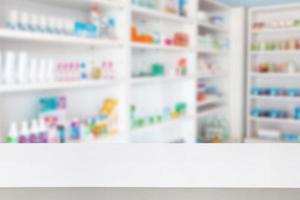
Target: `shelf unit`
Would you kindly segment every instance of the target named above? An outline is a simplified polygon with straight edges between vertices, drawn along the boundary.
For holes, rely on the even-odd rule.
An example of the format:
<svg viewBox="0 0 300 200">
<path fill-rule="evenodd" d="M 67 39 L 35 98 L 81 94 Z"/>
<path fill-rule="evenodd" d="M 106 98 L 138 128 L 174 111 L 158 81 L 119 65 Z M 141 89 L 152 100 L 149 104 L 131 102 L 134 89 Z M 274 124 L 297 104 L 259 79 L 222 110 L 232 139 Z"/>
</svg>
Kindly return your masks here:
<svg viewBox="0 0 300 200">
<path fill-rule="evenodd" d="M 197 45 L 197 34 L 203 30 L 218 35 L 229 35 L 229 26 L 219 26 L 199 21 L 197 17 L 198 7 L 206 12 L 211 13 L 219 12 L 228 14 L 230 8 L 214 0 L 206 0 L 188 1 L 187 8 L 187 17 L 169 13 L 162 8 L 157 10 L 139 6 L 128 0 L 90 0 L 86 1 L 82 0 L 71 1 L 67 0 L 5 0 L 5 6 L 0 17 L 0 40 L 2 44 L 0 51 L 12 50 L 17 52 L 26 51 L 44 56 L 53 55 L 64 59 L 66 54 L 71 57 L 86 56 L 95 59 L 99 57 L 108 57 L 116 62 L 116 78 L 111 80 L 63 82 L 55 82 L 32 84 L 14 85 L 0 84 L 0 108 L 2 112 L 0 116 L 0 132 L 2 141 L 8 129 L 9 122 L 14 121 L 21 122 L 25 120 L 30 120 L 34 117 L 32 107 L 37 99 L 44 96 L 65 95 L 70 101 L 70 107 L 68 111 L 68 118 L 84 118 L 94 113 L 95 105 L 106 97 L 115 97 L 119 102 L 120 123 L 119 128 L 119 133 L 113 136 L 102 137 L 97 140 L 88 142 L 102 143 L 113 142 L 161 142 L 166 143 L 180 141 L 194 144 L 197 140 L 197 123 L 202 120 L 203 116 L 226 112 L 225 99 L 218 100 L 197 104 L 195 96 L 197 89 L 196 85 L 199 80 L 217 82 L 225 82 L 228 73 L 212 74 L 202 74 L 197 72 L 197 55 L 221 60 L 228 55 L 230 51 L 204 49 Z M 90 7 L 94 2 L 98 4 L 105 13 L 115 17 L 117 21 L 117 39 L 113 40 L 105 39 L 94 39 L 71 36 L 53 35 L 38 33 L 9 30 L 5 28 L 5 19 L 8 11 L 16 6 L 30 12 L 41 12 L 51 16 L 51 13 L 57 13 L 57 16 L 66 14 L 67 17 L 74 16 L 86 21 Z M 184 102 L 188 106 L 186 114 L 178 118 L 170 119 L 153 125 L 137 129 L 131 127 L 130 109 L 132 104 L 141 104 L 142 116 L 157 110 L 165 105 L 172 105 Z M 154 29 L 167 33 L 183 32 L 189 35 L 190 45 L 186 47 L 174 46 L 159 44 L 148 44 L 132 42 L 130 36 L 131 27 L 135 24 L 143 26 L 147 31 Z M 137 77 L 133 73 L 137 66 L 145 67 L 152 61 L 167 63 L 166 68 L 174 67 L 175 60 L 186 59 L 188 64 L 188 74 L 179 76 L 172 74 L 159 77 L 145 76 Z M 197 112 L 197 108 L 216 103 L 225 106 L 210 108 L 205 111 Z M 8 113 L 13 109 L 21 110 L 19 113 Z M 80 105 L 83 100 L 86 105 Z"/>
<path fill-rule="evenodd" d="M 68 119 L 81 118 L 85 119 L 97 115 L 103 101 L 107 98 L 115 98 L 119 101 L 118 109 L 120 122 L 127 120 L 126 88 L 123 83 L 126 83 L 126 72 L 123 68 L 126 63 L 126 50 L 127 34 L 126 23 L 122 21 L 129 14 L 125 1 L 115 1 L 101 0 L 93 1 L 77 0 L 73 1 L 65 0 L 28 0 L 24 1 L 16 0 L 11 1 L 5 0 L 1 9 L 0 22 L 0 32 L 1 52 L 10 51 L 20 52 L 25 50 L 31 57 L 43 58 L 47 58 L 51 57 L 58 60 L 71 60 L 75 58 L 74 63 L 77 59 L 90 60 L 96 60 L 100 57 L 112 59 L 116 68 L 114 78 L 109 80 L 108 79 L 81 81 L 70 81 L 44 82 L 29 84 L 5 84 L 0 83 L 0 100 L 1 104 L 0 108 L 1 112 L 0 117 L 0 141 L 4 141 L 6 135 L 8 131 L 10 122 L 15 122 L 19 124 L 24 120 L 29 121 L 36 118 L 36 112 L 34 106 L 37 106 L 38 99 L 45 96 L 66 96 L 68 105 L 67 112 Z M 37 14 L 42 13 L 46 16 L 53 16 L 63 18 L 71 18 L 84 21 L 88 19 L 90 6 L 96 3 L 105 14 L 116 18 L 117 24 L 116 32 L 117 40 L 103 39 L 93 39 L 81 37 L 59 35 L 24 31 L 10 30 L 5 27 L 5 23 L 8 18 L 9 10 L 14 9 L 21 9 L 17 11 Z M 124 142 L 128 142 L 126 135 L 127 128 L 125 123 L 119 123 L 118 134 L 102 136 L 92 141 L 82 141 L 86 142 L 104 143 L 111 142 L 117 143 Z"/>
<path fill-rule="evenodd" d="M 222 48 L 217 49 L 210 45 L 212 47 L 207 47 L 207 42 L 198 42 L 197 51 L 198 60 L 197 63 L 197 78 L 198 83 L 203 83 L 207 85 L 214 85 L 218 91 L 222 93 L 223 96 L 219 98 L 209 98 L 201 102 L 197 103 L 197 126 L 198 130 L 202 130 L 202 122 L 207 118 L 224 116 L 225 120 L 229 120 L 228 106 L 227 102 L 229 95 L 229 88 L 224 87 L 225 83 L 229 81 L 230 63 L 230 46 L 226 49 Z M 197 11 L 202 17 L 197 17 L 197 36 L 202 38 L 206 37 L 214 37 L 213 41 L 218 40 L 225 39 L 229 40 L 230 36 L 230 11 L 229 7 L 219 1 L 209 0 L 199 0 L 198 2 Z M 211 65 L 212 64 L 217 65 L 219 73 L 213 72 L 208 73 L 203 71 L 204 66 L 203 63 Z M 222 25 L 220 24 L 214 24 L 209 18 L 213 16 L 222 16 L 224 20 Z M 203 15 L 207 16 L 203 19 Z M 202 135 L 205 133 L 199 133 Z M 212 43 L 212 38 L 210 42 Z"/>
<path fill-rule="evenodd" d="M 145 117 L 151 114 L 151 110 L 162 110 L 166 103 L 173 104 L 181 101 L 186 102 L 188 107 L 186 115 L 180 117 L 175 119 L 169 119 L 151 126 L 146 126 L 142 128 L 132 128 L 130 132 L 132 142 L 162 142 L 167 143 L 177 141 L 182 141 L 193 144 L 196 140 L 195 135 L 195 100 L 193 96 L 196 77 L 194 76 L 195 56 L 195 47 L 191 45 L 187 47 L 169 46 L 163 44 L 163 41 L 159 44 L 148 44 L 131 42 L 131 61 L 130 63 L 131 83 L 130 93 L 131 103 L 137 107 L 137 110 L 142 109 L 145 113 L 138 114 Z M 171 34 L 178 32 L 183 32 L 189 35 L 190 45 L 195 43 L 195 2 L 188 0 L 187 11 L 187 16 L 180 16 L 176 14 L 171 14 L 164 10 L 164 1 L 155 9 L 146 7 L 132 3 L 130 7 L 131 13 L 130 27 L 134 25 L 139 28 L 154 32 L 159 32 Z M 158 58 L 154 62 L 164 63 L 166 72 L 164 76 L 158 77 L 138 77 L 133 75 L 134 71 L 151 65 L 154 57 Z M 184 76 L 168 75 L 168 71 L 171 70 L 175 63 L 174 61 L 182 57 L 188 60 L 188 74 Z"/>
<path fill-rule="evenodd" d="M 293 118 L 295 110 L 299 105 L 299 98 L 286 96 L 255 96 L 250 93 L 253 87 L 262 88 L 270 88 L 293 89 L 298 88 L 299 84 L 300 73 L 296 72 L 280 72 L 260 73 L 256 67 L 261 63 L 270 63 L 274 64 L 287 63 L 292 63 L 296 66 L 299 66 L 299 60 L 297 56 L 300 52 L 299 50 L 278 50 L 268 51 L 264 50 L 256 51 L 252 51 L 252 44 L 265 41 L 288 40 L 291 38 L 299 38 L 300 29 L 296 27 L 265 28 L 257 30 L 253 30 L 252 25 L 256 23 L 262 22 L 270 25 L 271 23 L 284 20 L 295 20 L 300 17 L 299 12 L 300 4 L 293 5 L 257 7 L 249 9 L 248 14 L 248 61 L 247 70 L 248 76 L 247 85 L 247 137 L 246 142 L 254 142 L 258 141 L 263 142 L 274 142 L 274 140 L 267 141 L 269 140 L 266 138 L 260 138 L 258 132 L 261 130 L 279 130 L 282 134 L 287 133 L 300 134 L 299 130 L 300 124 L 298 120 Z M 288 112 L 289 118 L 272 118 L 252 117 L 252 110 L 257 109 L 283 110 Z M 281 141 L 280 137 L 277 142 Z"/>
</svg>

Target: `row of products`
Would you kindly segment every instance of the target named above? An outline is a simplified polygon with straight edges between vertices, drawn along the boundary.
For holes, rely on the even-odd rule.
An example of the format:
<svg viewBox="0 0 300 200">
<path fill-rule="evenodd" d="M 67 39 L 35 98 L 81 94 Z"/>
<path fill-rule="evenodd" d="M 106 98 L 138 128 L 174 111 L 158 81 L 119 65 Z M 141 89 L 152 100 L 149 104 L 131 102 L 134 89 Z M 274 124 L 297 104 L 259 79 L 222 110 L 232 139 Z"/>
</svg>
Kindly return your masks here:
<svg viewBox="0 0 300 200">
<path fill-rule="evenodd" d="M 287 20 L 276 20 L 269 22 L 257 22 L 253 23 L 252 28 L 252 30 L 256 31 L 258 30 L 273 29 L 277 30 L 275 29 L 295 28 L 300 28 L 300 19 L 289 19 Z"/>
<path fill-rule="evenodd" d="M 186 58 L 180 58 L 175 66 L 167 66 L 164 64 L 160 63 L 156 63 L 152 64 L 145 69 L 138 67 L 135 68 L 133 76 L 136 77 L 160 77 L 164 76 L 175 77 L 186 76 L 188 73 L 188 62 Z"/>
<path fill-rule="evenodd" d="M 26 52 L 21 52 L 7 51 L 2 55 L 0 51 L 0 83 L 11 84 L 38 83 L 42 83 L 60 81 L 69 81 L 92 80 L 101 80 L 99 79 L 112 80 L 114 77 L 114 63 L 111 61 L 105 61 L 97 63 L 95 62 L 88 63 L 88 62 L 73 61 L 61 62 L 54 61 L 54 59 L 40 59 L 30 58 Z"/>
<path fill-rule="evenodd" d="M 217 116 L 212 116 L 206 118 L 201 121 L 201 125 L 199 134 L 197 139 L 198 143 L 221 143 L 227 141 L 229 138 L 229 124 L 227 120 L 223 117 Z"/>
<path fill-rule="evenodd" d="M 132 4 L 147 8 L 152 9 L 158 10 L 162 10 L 165 12 L 176 15 L 183 16 L 187 16 L 187 6 L 188 0 L 162 0 L 164 1 L 158 0 L 131 0 Z"/>
<path fill-rule="evenodd" d="M 169 120 L 177 119 L 186 115 L 187 111 L 187 103 L 179 102 L 181 103 L 178 103 L 173 106 L 166 106 L 161 110 L 153 114 L 145 116 L 139 116 L 140 111 L 144 110 L 143 108 L 132 105 L 130 111 L 131 125 L 132 129 L 136 129 L 154 125 L 157 124 L 162 123 Z"/>
<path fill-rule="evenodd" d="M 220 27 L 225 27 L 226 23 L 226 17 L 221 15 L 216 15 L 214 14 L 212 15 L 206 12 L 200 11 L 199 10 L 197 18 L 201 22 L 203 22 L 207 23 Z"/>
<path fill-rule="evenodd" d="M 295 73 L 300 71 L 300 68 L 293 62 L 289 62 L 277 63 L 263 62 L 265 63 L 261 63 L 256 66 L 256 71 L 262 73 Z"/>
<path fill-rule="evenodd" d="M 253 109 L 251 115 L 254 117 L 263 117 L 267 118 L 284 119 L 289 119 L 290 117 L 289 112 L 284 110 L 276 110 L 258 109 Z M 300 108 L 295 108 L 294 110 L 293 119 L 300 120 Z"/>
<path fill-rule="evenodd" d="M 225 73 L 223 69 L 216 63 L 212 62 L 202 58 L 199 58 L 198 61 L 199 70 L 198 68 L 199 75 L 203 76 L 210 75 L 218 75 L 223 74 Z"/>
<path fill-rule="evenodd" d="M 257 132 L 257 137 L 263 139 L 279 141 L 288 142 L 300 142 L 300 134 L 292 133 L 282 132 L 278 130 L 266 129 L 258 129 Z"/>
<path fill-rule="evenodd" d="M 103 15 L 103 14 L 97 4 L 92 4 L 90 11 L 90 18 L 88 22 L 77 21 L 73 19 L 67 18 L 63 18 L 54 16 L 47 16 L 42 14 L 23 12 L 25 11 L 10 10 L 6 25 L 7 29 L 16 30 L 30 32 L 42 33 L 60 35 L 73 36 L 91 38 L 103 38 L 116 39 L 116 22 L 115 18 Z"/>
<path fill-rule="evenodd" d="M 257 96 L 279 96 L 296 97 L 300 97 L 300 89 L 292 89 L 274 88 L 263 88 L 255 87 L 251 89 L 251 94 Z"/>
<path fill-rule="evenodd" d="M 149 44 L 153 44 L 171 46 L 185 47 L 189 46 L 189 37 L 186 33 L 178 32 L 175 33 L 168 36 L 164 35 L 163 34 L 159 32 L 147 33 L 141 33 L 136 26 L 133 26 L 131 29 L 131 38 L 132 42 L 142 43 Z"/>
<path fill-rule="evenodd" d="M 215 51 L 225 51 L 229 49 L 229 41 L 227 38 L 223 38 L 209 34 L 205 34 L 207 35 L 203 35 L 199 37 L 198 38 L 198 42 L 200 49 L 200 50 Z"/>
<path fill-rule="evenodd" d="M 214 85 L 211 85 L 207 83 L 203 82 L 199 82 L 197 88 L 197 102 L 201 103 L 202 102 L 208 101 L 214 99 L 219 99 L 223 97 L 223 93 L 219 91 L 218 87 Z"/>
<path fill-rule="evenodd" d="M 118 131 L 118 119 L 116 110 L 118 102 L 114 99 L 106 99 L 99 113 L 99 116 L 87 119 L 81 119 L 83 120 L 75 119 L 70 121 L 66 119 L 66 97 L 50 97 L 40 99 L 39 104 L 39 112 L 38 119 L 40 120 L 35 119 L 30 123 L 24 120 L 19 127 L 16 122 L 11 123 L 7 138 L 7 143 L 63 143 L 70 142 L 89 141 L 110 134 L 116 134 Z"/>
<path fill-rule="evenodd" d="M 252 48 L 251 46 L 252 51 L 283 51 L 300 50 L 300 39 L 296 39 L 292 38 L 291 39 L 285 40 L 267 41 L 263 41 L 257 42 L 252 44 Z"/>
</svg>

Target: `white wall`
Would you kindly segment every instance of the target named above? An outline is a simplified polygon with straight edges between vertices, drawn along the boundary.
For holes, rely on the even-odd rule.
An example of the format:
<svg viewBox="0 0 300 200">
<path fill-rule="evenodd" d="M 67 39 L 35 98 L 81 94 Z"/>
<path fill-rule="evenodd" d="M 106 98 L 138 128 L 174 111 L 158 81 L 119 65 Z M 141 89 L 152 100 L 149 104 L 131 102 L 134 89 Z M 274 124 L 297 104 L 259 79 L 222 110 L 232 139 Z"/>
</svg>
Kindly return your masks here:
<svg viewBox="0 0 300 200">
<path fill-rule="evenodd" d="M 104 189 L 82 189 L 76 188 L 78 189 L 6 189 L 0 190 L 0 198 L 7 200 L 84 200 L 134 200 L 170 200 L 168 199 L 177 200 L 252 200 L 299 200 L 300 190 L 289 190 L 271 189 L 267 190 L 249 189 L 232 189 L 228 190 L 224 189 L 112 189 L 108 188 Z"/>
</svg>

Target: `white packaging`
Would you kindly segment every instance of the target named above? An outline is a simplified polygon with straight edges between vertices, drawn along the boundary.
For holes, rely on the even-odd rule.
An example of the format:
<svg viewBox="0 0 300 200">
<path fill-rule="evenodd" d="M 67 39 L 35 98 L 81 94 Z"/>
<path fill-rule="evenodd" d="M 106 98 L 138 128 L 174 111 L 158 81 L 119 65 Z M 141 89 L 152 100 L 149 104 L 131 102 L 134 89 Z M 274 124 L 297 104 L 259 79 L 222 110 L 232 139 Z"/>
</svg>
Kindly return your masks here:
<svg viewBox="0 0 300 200">
<path fill-rule="evenodd" d="M 21 30 L 28 30 L 29 28 L 29 14 L 26 12 L 22 12 L 20 22 L 20 26 Z"/>
<path fill-rule="evenodd" d="M 9 13 L 8 21 L 7 24 L 8 28 L 13 29 L 17 29 L 19 21 L 18 23 L 18 12 L 15 10 L 10 10 Z"/>
<path fill-rule="evenodd" d="M 52 17 L 49 17 L 48 22 L 48 32 L 51 33 L 56 34 L 57 33 L 56 30 L 56 18 Z"/>
<path fill-rule="evenodd" d="M 55 79 L 55 75 L 54 73 L 55 69 L 54 71 L 55 65 L 54 60 L 51 60 L 51 59 L 47 61 L 46 77 L 46 81 L 51 82 L 53 82 Z"/>
<path fill-rule="evenodd" d="M 56 28 L 59 34 L 64 34 L 65 30 L 64 32 L 64 24 L 62 19 L 61 18 L 57 18 L 56 21 Z"/>
<path fill-rule="evenodd" d="M 5 83 L 10 84 L 11 84 L 15 83 L 16 79 L 15 74 L 16 60 L 16 56 L 15 52 L 11 51 L 7 51 L 9 52 L 6 52 L 5 58 L 4 75 L 4 79 Z"/>
<path fill-rule="evenodd" d="M 17 76 L 17 81 L 20 83 L 27 83 L 28 81 L 28 72 L 27 74 L 26 69 L 28 65 L 28 56 L 26 52 L 21 52 L 18 57 L 18 61 Z"/>
<path fill-rule="evenodd" d="M 40 60 L 39 64 L 38 75 L 38 82 L 46 82 L 47 80 L 46 74 L 47 70 L 47 63 L 45 59 L 41 59 L 43 60 Z"/>
<path fill-rule="evenodd" d="M 30 25 L 29 26 L 31 31 L 35 32 L 38 31 L 39 24 L 38 23 L 38 16 L 34 14 L 31 14 L 30 21 Z"/>
<path fill-rule="evenodd" d="M 38 82 L 37 73 L 38 75 L 37 70 L 38 70 L 37 65 L 37 61 L 36 59 L 32 59 L 30 62 L 29 78 L 29 80 L 31 83 L 35 83 Z"/>
<path fill-rule="evenodd" d="M 279 140 L 281 138 L 281 134 L 280 131 L 276 130 L 260 129 L 257 132 L 257 136 L 260 138 L 266 139 L 270 139 Z"/>
<path fill-rule="evenodd" d="M 65 19 L 64 22 L 64 29 L 66 33 L 66 34 L 71 35 L 75 34 L 74 33 L 74 25 L 75 23 L 70 19 Z"/>
<path fill-rule="evenodd" d="M 47 20 L 46 16 L 42 15 L 41 15 L 38 20 L 39 28 L 41 32 L 47 32 Z"/>
</svg>

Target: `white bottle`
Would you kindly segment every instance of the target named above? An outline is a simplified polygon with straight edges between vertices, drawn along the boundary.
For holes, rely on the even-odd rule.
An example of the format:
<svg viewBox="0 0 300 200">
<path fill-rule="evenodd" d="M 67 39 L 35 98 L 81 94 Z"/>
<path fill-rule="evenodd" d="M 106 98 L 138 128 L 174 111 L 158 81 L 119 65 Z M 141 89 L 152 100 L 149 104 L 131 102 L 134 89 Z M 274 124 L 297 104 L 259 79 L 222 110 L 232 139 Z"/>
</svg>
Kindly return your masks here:
<svg viewBox="0 0 300 200">
<path fill-rule="evenodd" d="M 16 122 L 12 122 L 10 125 L 9 133 L 7 137 L 7 142 L 10 143 L 18 143 L 19 139 L 18 131 L 17 127 L 17 123 Z"/>
<path fill-rule="evenodd" d="M 19 136 L 19 142 L 22 143 L 29 143 L 30 141 L 30 134 L 28 123 L 27 121 L 23 121 L 22 123 L 21 130 Z"/>
<path fill-rule="evenodd" d="M 54 17 L 49 17 L 48 22 L 48 32 L 53 34 L 57 34 L 56 27 L 56 18 Z"/>
<path fill-rule="evenodd" d="M 28 72 L 27 74 L 26 69 L 28 65 L 28 56 L 26 52 L 22 52 L 19 54 L 17 73 L 17 79 L 19 83 L 27 83 L 28 81 Z"/>
<path fill-rule="evenodd" d="M 30 18 L 30 22 L 29 25 L 30 31 L 35 32 L 39 31 L 38 30 L 39 25 L 38 24 L 38 18 L 36 14 L 31 14 Z"/>
<path fill-rule="evenodd" d="M 22 30 L 27 30 L 25 31 L 29 30 L 29 14 L 26 12 L 22 12 L 20 22 L 20 27 L 18 27 Z"/>
<path fill-rule="evenodd" d="M 37 69 L 38 71 L 37 65 L 37 61 L 36 59 L 32 59 L 30 63 L 29 78 L 30 83 L 34 83 L 38 82 L 38 78 L 37 76 L 38 74 Z"/>
<path fill-rule="evenodd" d="M 38 141 L 38 137 L 39 131 L 38 124 L 37 120 L 32 120 L 30 132 L 30 143 L 36 143 L 40 142 Z"/>
<path fill-rule="evenodd" d="M 14 29 L 14 30 L 18 28 L 18 22 L 19 24 L 18 19 L 18 12 L 15 10 L 10 10 L 9 13 L 9 15 L 7 23 L 7 27 L 10 29 Z"/>
<path fill-rule="evenodd" d="M 56 21 L 56 27 L 58 34 L 64 34 L 64 27 L 63 20 L 61 18 L 57 18 Z"/>
<path fill-rule="evenodd" d="M 47 32 L 47 20 L 46 16 L 42 15 L 39 17 L 39 23 L 38 21 L 39 27 L 39 31 L 45 33 Z"/>
<path fill-rule="evenodd" d="M 5 83 L 10 84 L 14 84 L 15 82 L 15 74 L 16 60 L 16 56 L 14 52 L 13 51 L 10 51 L 6 52 L 5 60 L 4 73 L 4 79 Z"/>
<path fill-rule="evenodd" d="M 55 79 L 55 75 L 54 73 L 55 69 L 54 71 L 55 65 L 54 60 L 51 59 L 47 61 L 46 77 L 46 81 L 49 82 L 53 82 Z"/>
<path fill-rule="evenodd" d="M 44 82 L 48 81 L 46 79 L 47 67 L 47 63 L 45 59 L 41 59 L 43 60 L 40 60 L 39 64 L 38 75 L 38 82 Z"/>
</svg>

